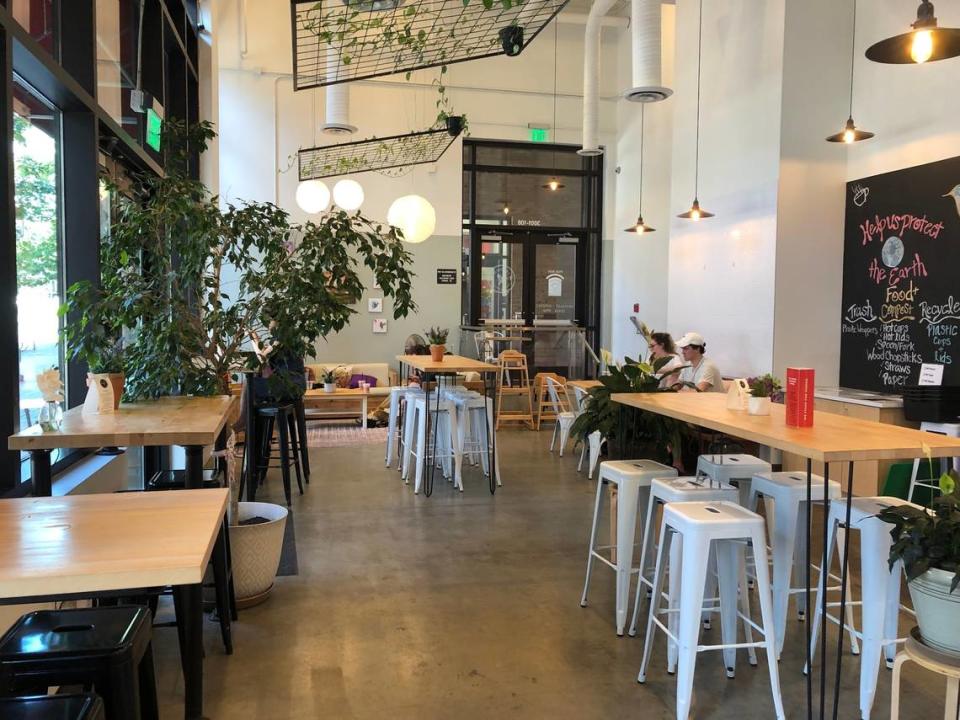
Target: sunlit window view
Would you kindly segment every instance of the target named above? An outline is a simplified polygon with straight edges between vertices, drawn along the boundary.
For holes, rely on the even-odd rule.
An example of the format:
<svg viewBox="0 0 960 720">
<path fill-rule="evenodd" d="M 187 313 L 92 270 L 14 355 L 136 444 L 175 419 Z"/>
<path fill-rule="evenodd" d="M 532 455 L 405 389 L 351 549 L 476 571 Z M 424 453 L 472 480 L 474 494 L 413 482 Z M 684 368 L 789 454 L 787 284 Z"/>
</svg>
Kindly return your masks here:
<svg viewBox="0 0 960 720">
<path fill-rule="evenodd" d="M 14 139 L 16 226 L 18 337 L 19 353 L 19 428 L 25 428 L 35 423 L 42 404 L 42 397 L 36 381 L 37 374 L 51 367 L 63 367 L 63 355 L 59 337 L 58 309 L 61 301 L 61 284 L 58 217 L 57 137 L 59 123 L 55 112 L 19 85 L 14 85 Z"/>
</svg>

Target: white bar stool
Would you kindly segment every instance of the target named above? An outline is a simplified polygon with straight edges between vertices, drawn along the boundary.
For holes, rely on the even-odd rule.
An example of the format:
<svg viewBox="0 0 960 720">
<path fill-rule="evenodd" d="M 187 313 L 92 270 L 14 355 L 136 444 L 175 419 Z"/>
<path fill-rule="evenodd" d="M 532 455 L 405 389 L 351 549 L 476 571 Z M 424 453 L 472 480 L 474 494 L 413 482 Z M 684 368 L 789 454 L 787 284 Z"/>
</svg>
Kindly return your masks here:
<svg viewBox="0 0 960 720">
<path fill-rule="evenodd" d="M 698 456 L 697 467 L 697 475 L 707 475 L 715 481 L 724 482 L 738 487 L 740 492 L 740 504 L 746 508 L 749 500 L 750 480 L 754 474 L 772 472 L 771 464 L 757 457 L 747 454 L 737 454 L 706 454 Z"/>
<path fill-rule="evenodd" d="M 752 479 L 748 509 L 756 512 L 761 497 L 766 504 L 773 570 L 772 575 L 773 612 L 776 631 L 777 658 L 781 654 L 784 642 L 786 619 L 790 594 L 806 593 L 799 583 L 791 588 L 791 579 L 795 567 L 803 567 L 806 536 L 797 533 L 800 516 L 805 518 L 806 490 L 806 473 L 799 471 L 756 473 Z M 845 606 L 852 653 L 858 655 L 859 649 L 854 622 L 852 604 Z M 822 502 L 824 497 L 824 478 L 811 473 L 811 501 Z M 840 483 L 830 480 L 828 496 L 833 500 L 841 497 Z M 836 538 L 842 555 L 844 550 L 845 532 L 841 529 Z M 805 613 L 805 602 L 798 602 L 798 615 L 802 618 Z M 852 598 L 851 582 L 848 575 L 847 597 Z M 829 586 L 828 591 L 839 590 L 839 586 Z"/>
<path fill-rule="evenodd" d="M 602 444 L 606 441 L 599 431 L 594 431 L 587 437 L 586 442 L 582 443 L 581 454 L 577 469 L 580 473 L 585 457 L 588 458 L 588 479 L 592 479 L 592 476 L 599 460 Z M 585 403 L 589 392 L 579 387 L 574 386 L 574 395 L 575 405 L 574 412 L 577 414 L 583 412 Z"/>
<path fill-rule="evenodd" d="M 776 718 L 783 720 L 784 715 L 775 650 L 775 635 L 766 557 L 763 518 L 733 502 L 673 502 L 664 507 L 652 598 L 649 610 L 643 658 L 637 682 L 645 682 L 656 627 L 660 629 L 679 647 L 677 679 L 676 718 L 682 720 L 689 719 L 694 672 L 697 652 L 722 649 L 728 677 L 734 677 L 737 649 L 762 647 L 766 649 L 770 680 Z M 739 613 L 740 617 L 765 637 L 757 643 L 748 635 L 746 642 L 737 642 L 737 599 L 739 582 L 743 575 L 745 544 L 751 542 L 757 554 L 757 592 L 760 602 L 762 626 L 756 625 L 747 615 Z M 716 551 L 720 589 L 721 645 L 699 645 L 700 620 L 711 549 Z M 665 547 L 670 546 L 670 575 L 680 575 L 679 608 L 672 604 L 668 610 L 660 610 L 664 577 L 666 572 Z M 679 610 L 679 630 L 675 633 L 659 619 L 657 615 L 674 615 Z M 674 564 L 676 558 L 680 558 L 680 568 Z M 680 544 L 679 553 L 673 549 Z"/>
<path fill-rule="evenodd" d="M 678 477 L 653 480 L 651 484 L 643 536 L 640 568 L 634 602 L 634 607 L 629 634 L 635 637 L 644 587 L 653 590 L 653 580 L 646 575 L 649 569 L 648 561 L 652 560 L 654 548 L 654 536 L 658 506 L 670 503 L 696 501 L 700 502 L 723 501 L 738 503 L 739 489 L 726 483 L 715 482 L 705 477 Z M 704 626 L 710 628 L 710 616 L 715 609 L 716 577 L 713 571 L 716 565 L 716 558 L 711 555 L 710 570 L 705 581 L 705 595 L 712 607 L 703 613 Z M 680 573 L 670 573 L 668 594 L 672 603 L 679 595 Z M 677 661 L 676 645 L 671 642 L 668 646 L 668 667 L 672 673 Z M 749 598 L 745 592 L 741 598 L 744 605 L 744 614 L 749 615 Z M 676 633 L 676 616 L 670 616 L 671 632 Z M 750 648 L 750 664 L 756 664 L 756 657 Z M 679 555 L 671 558 L 671 562 L 679 563 Z M 744 630 L 749 635 L 749 627 Z M 745 569 L 743 581 L 745 587 Z"/>
<path fill-rule="evenodd" d="M 849 532 L 860 532 L 860 541 L 862 600 L 858 603 L 862 608 L 862 629 L 857 635 L 861 642 L 861 656 L 859 706 L 863 720 L 869 720 L 876 690 L 881 648 L 886 656 L 888 666 L 892 666 L 896 652 L 896 643 L 904 641 L 897 635 L 902 567 L 900 561 L 890 570 L 888 563 L 889 550 L 892 544 L 890 525 L 875 516 L 884 508 L 912 504 L 899 498 L 891 497 L 856 497 L 852 500 Z M 838 526 L 846 521 L 847 499 L 838 499 L 830 503 L 827 542 L 819 575 L 811 637 L 811 657 L 815 654 L 822 615 L 821 600 L 826 571 L 831 566 Z M 827 612 L 830 622 L 839 623 L 838 619 Z M 855 629 L 844 624 L 844 629 L 855 632 Z M 832 602 L 827 607 L 835 607 L 840 603 Z"/>
<path fill-rule="evenodd" d="M 402 434 L 400 429 L 401 407 L 402 401 L 408 393 L 423 393 L 419 389 L 406 387 L 393 387 L 390 393 L 390 399 L 388 429 L 385 457 L 385 466 L 389 468 L 392 463 L 395 449 L 398 459 L 398 470 L 400 465 L 402 442 Z"/>
<path fill-rule="evenodd" d="M 960 716 L 960 707 L 958 707 L 958 687 L 960 687 L 960 661 L 957 657 L 945 654 L 923 643 L 918 628 L 914 628 L 906 639 L 902 650 L 898 653 L 894 662 L 891 691 L 891 707 L 890 720 L 899 720 L 900 678 L 902 666 L 908 660 L 915 662 L 922 667 L 947 677 L 947 687 L 945 701 L 944 720 L 958 720 Z"/>
<path fill-rule="evenodd" d="M 955 438 L 960 438 L 960 423 L 941 423 L 922 421 L 920 430 Z M 917 480 L 921 459 L 914 459 L 908 495 L 908 499 L 912 501 L 915 488 L 919 486 L 930 488 L 939 493 L 939 483 L 937 478 Z M 952 459 L 954 469 L 960 472 L 960 456 Z M 941 458 L 941 472 L 946 470 L 947 458 Z"/>
<path fill-rule="evenodd" d="M 559 433 L 559 456 L 563 457 L 564 449 L 569 437 L 570 430 L 577 417 L 577 413 L 567 410 L 555 412 L 556 418 L 550 449 L 552 453 Z M 566 390 L 552 378 L 546 375 L 545 379 L 550 397 L 556 409 L 568 407 L 566 401 L 561 401 L 560 392 L 566 396 Z"/>
<path fill-rule="evenodd" d="M 424 475 L 428 468 L 425 462 L 429 449 L 434 462 L 440 462 L 446 479 L 452 479 L 457 487 L 462 488 L 462 457 L 454 440 L 458 435 L 456 406 L 450 401 L 439 398 L 439 411 L 436 396 L 430 399 L 430 407 L 426 408 L 426 395 L 412 397 L 408 402 L 404 437 L 407 450 L 404 456 L 403 478 L 405 483 L 409 483 L 409 470 L 412 458 L 416 457 L 416 466 L 414 480 L 414 493 L 419 494 Z M 427 411 L 431 418 L 431 437 L 427 438 Z M 416 436 L 414 445 L 414 432 Z"/>
<path fill-rule="evenodd" d="M 484 475 L 489 476 L 488 438 L 492 438 L 494 432 L 493 421 L 493 401 L 476 392 L 460 388 L 452 390 L 449 395 L 450 401 L 455 405 L 457 414 L 457 427 L 456 438 L 457 448 L 464 460 L 481 465 Z M 497 485 L 502 486 L 499 461 L 499 450 L 494 448 L 494 465 L 496 469 Z M 457 487 L 463 491 L 462 478 Z"/>
<path fill-rule="evenodd" d="M 405 458 L 408 454 L 408 450 L 412 445 L 415 427 L 409 427 L 415 416 L 413 412 L 413 402 L 418 397 L 423 397 L 424 393 L 422 389 L 415 387 L 400 388 L 401 392 L 397 393 L 398 399 L 398 410 L 397 415 L 398 425 L 396 429 L 397 439 L 397 470 L 402 472 L 402 477 L 406 482 L 407 474 L 407 463 Z M 391 411 L 392 413 L 393 394 L 391 392 Z M 390 448 L 388 442 L 388 457 L 390 457 Z"/>
<path fill-rule="evenodd" d="M 609 461 L 600 464 L 595 503 L 589 546 L 584 587 L 580 607 L 587 607 L 587 595 L 590 582 L 594 557 L 616 571 L 616 595 L 615 612 L 617 636 L 623 636 L 627 616 L 631 576 L 634 572 L 633 561 L 636 527 L 638 518 L 638 508 L 641 497 L 646 500 L 651 483 L 656 478 L 677 476 L 677 469 L 649 460 Z M 616 549 L 616 563 L 611 562 L 598 551 L 609 550 L 611 546 L 596 546 L 603 486 L 608 484 L 617 489 L 616 530 L 617 534 Z"/>
</svg>

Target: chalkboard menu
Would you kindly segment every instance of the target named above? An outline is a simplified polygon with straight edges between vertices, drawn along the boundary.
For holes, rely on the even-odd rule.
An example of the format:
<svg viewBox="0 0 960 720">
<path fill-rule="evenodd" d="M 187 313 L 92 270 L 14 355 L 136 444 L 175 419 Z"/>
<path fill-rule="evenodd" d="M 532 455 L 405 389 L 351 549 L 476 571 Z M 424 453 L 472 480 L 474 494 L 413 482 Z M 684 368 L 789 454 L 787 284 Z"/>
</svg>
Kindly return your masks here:
<svg viewBox="0 0 960 720">
<path fill-rule="evenodd" d="M 954 158 L 853 181 L 847 184 L 843 271 L 843 287 L 840 385 L 847 387 L 896 393 L 905 386 L 916 385 L 922 363 L 943 364 L 943 385 L 960 385 L 960 158 Z"/>
</svg>

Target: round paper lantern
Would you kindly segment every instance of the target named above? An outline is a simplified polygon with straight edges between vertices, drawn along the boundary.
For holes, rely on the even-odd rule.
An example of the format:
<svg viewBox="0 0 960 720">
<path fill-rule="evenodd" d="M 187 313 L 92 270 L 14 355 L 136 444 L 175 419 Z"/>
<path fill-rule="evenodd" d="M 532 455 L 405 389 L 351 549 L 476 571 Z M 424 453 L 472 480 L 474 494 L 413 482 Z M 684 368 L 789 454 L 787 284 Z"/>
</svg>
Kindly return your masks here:
<svg viewBox="0 0 960 720">
<path fill-rule="evenodd" d="M 310 214 L 314 214 L 322 212 L 329 206 L 330 200 L 330 192 L 326 185 L 320 180 L 307 180 L 300 183 L 297 188 L 295 197 L 298 206 L 305 212 Z"/>
<path fill-rule="evenodd" d="M 432 235 L 436 226 L 436 214 L 432 205 L 425 199 L 416 195 L 407 195 L 399 198 L 392 203 L 387 214 L 387 220 L 390 225 L 399 228 L 403 234 L 403 240 L 410 243 L 421 243 Z"/>
<path fill-rule="evenodd" d="M 357 181 L 349 179 L 337 181 L 333 189 L 333 198 L 336 205 L 347 212 L 353 212 L 359 209 L 364 200 L 364 192 L 361 185 Z"/>
</svg>

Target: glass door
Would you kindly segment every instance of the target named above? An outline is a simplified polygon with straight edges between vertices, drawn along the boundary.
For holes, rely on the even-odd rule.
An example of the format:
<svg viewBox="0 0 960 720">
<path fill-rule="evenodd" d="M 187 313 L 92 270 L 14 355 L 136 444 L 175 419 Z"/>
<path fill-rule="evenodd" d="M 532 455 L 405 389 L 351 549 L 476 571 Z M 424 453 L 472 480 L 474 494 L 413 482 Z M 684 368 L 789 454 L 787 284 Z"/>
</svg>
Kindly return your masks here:
<svg viewBox="0 0 960 720">
<path fill-rule="evenodd" d="M 525 278 L 525 234 L 489 233 L 479 233 L 479 254 L 481 262 L 481 272 L 479 294 L 479 322 L 489 321 L 508 322 L 524 324 L 526 319 L 525 296 L 526 283 Z"/>
</svg>

